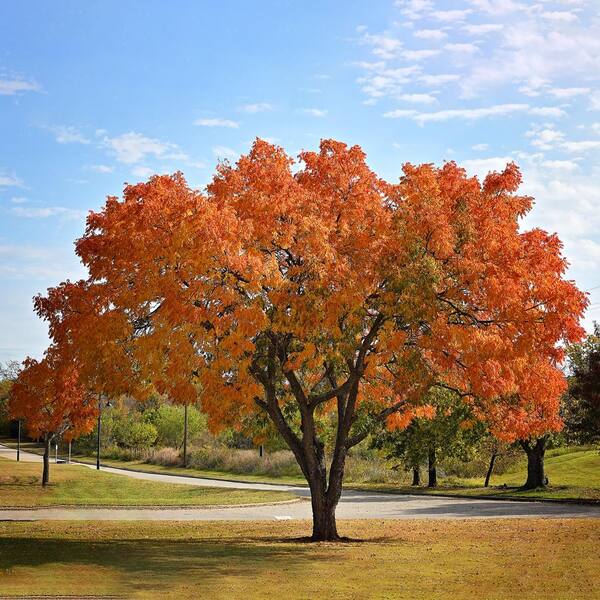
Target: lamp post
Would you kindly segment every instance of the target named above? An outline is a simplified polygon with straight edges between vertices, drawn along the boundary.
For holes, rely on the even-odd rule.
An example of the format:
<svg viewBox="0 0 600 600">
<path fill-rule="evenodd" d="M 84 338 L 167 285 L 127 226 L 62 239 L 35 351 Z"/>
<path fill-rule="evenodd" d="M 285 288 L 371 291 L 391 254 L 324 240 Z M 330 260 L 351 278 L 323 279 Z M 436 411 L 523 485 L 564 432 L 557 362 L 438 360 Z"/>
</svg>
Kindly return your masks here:
<svg viewBox="0 0 600 600">
<path fill-rule="evenodd" d="M 20 462 L 20 454 L 21 434 L 21 419 L 18 419 L 18 436 L 17 449 L 17 453 L 16 460 Z"/>
<path fill-rule="evenodd" d="M 188 406 L 186 403 L 184 406 L 184 428 L 183 451 L 183 466 L 187 468 L 187 448 L 188 426 Z"/>
<path fill-rule="evenodd" d="M 101 428 L 102 406 L 102 400 L 99 394 L 98 406 L 99 410 L 98 414 L 97 431 L 97 446 L 96 469 L 100 471 L 100 459 L 101 437 Z M 107 401 L 104 407 L 108 408 L 112 406 L 110 402 L 111 401 Z"/>
</svg>

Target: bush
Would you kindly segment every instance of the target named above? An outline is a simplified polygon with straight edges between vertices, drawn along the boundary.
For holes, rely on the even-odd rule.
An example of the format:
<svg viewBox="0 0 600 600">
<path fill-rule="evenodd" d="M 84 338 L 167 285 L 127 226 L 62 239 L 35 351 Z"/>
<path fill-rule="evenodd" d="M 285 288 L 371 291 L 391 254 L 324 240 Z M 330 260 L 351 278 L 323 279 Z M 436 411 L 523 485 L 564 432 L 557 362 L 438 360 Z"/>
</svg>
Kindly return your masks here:
<svg viewBox="0 0 600 600">
<path fill-rule="evenodd" d="M 151 412 L 146 421 L 153 424 L 156 428 L 157 432 L 157 443 L 164 446 L 177 448 L 181 446 L 183 442 L 184 428 L 184 407 L 167 404 L 163 404 Z M 207 421 L 206 416 L 193 406 L 188 406 L 188 444 L 206 434 L 207 430 Z"/>
<path fill-rule="evenodd" d="M 265 475 L 276 477 L 280 476 L 301 477 L 301 472 L 291 451 L 284 450 L 265 454 L 261 458 L 257 450 L 242 450 L 216 446 L 205 446 L 191 452 L 189 458 L 189 466 L 197 469 L 229 472 L 239 474 Z"/>
<path fill-rule="evenodd" d="M 153 424 L 139 421 L 130 418 L 120 423 L 115 432 L 115 440 L 119 446 L 126 448 L 144 449 L 150 447 L 155 443 L 157 436 L 157 429 Z"/>
</svg>

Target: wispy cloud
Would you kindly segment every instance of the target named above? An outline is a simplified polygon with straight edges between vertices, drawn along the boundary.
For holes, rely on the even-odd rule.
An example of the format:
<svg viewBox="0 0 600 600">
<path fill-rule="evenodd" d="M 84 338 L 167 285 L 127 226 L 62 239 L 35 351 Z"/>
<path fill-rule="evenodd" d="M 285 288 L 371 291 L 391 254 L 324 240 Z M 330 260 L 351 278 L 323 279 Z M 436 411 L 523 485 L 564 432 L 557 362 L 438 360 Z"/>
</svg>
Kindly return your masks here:
<svg viewBox="0 0 600 600">
<path fill-rule="evenodd" d="M 119 162 L 126 164 L 133 164 L 141 162 L 148 156 L 153 156 L 157 158 L 164 158 L 185 159 L 186 155 L 180 152 L 176 145 L 168 142 L 164 142 L 133 131 L 114 137 L 104 137 L 103 144 L 112 151 Z"/>
<path fill-rule="evenodd" d="M 0 171 L 0 187 L 24 187 L 22 180 L 13 174 L 8 174 L 5 172 Z"/>
<path fill-rule="evenodd" d="M 215 156 L 220 159 L 235 159 L 240 155 L 236 151 L 230 148 L 225 146 L 220 145 L 212 148 L 212 151 Z"/>
<path fill-rule="evenodd" d="M 421 29 L 414 32 L 413 36 L 420 39 L 435 41 L 439 41 L 443 40 L 449 36 L 443 29 Z"/>
<path fill-rule="evenodd" d="M 511 103 L 475 108 L 453 109 L 440 110 L 433 112 L 421 112 L 414 110 L 407 110 L 403 109 L 388 111 L 383 116 L 387 118 L 410 118 L 421 125 L 430 122 L 440 122 L 455 119 L 462 119 L 468 121 L 497 116 L 504 116 L 516 113 L 525 113 L 549 117 L 550 116 L 561 116 L 562 110 L 555 107 L 533 107 L 528 104 L 520 103 Z"/>
<path fill-rule="evenodd" d="M 114 171 L 114 167 L 102 164 L 97 164 L 99 165 L 91 165 L 87 168 L 92 171 L 99 173 L 104 173 L 102 174 L 110 173 Z"/>
<path fill-rule="evenodd" d="M 47 207 L 14 206 L 9 209 L 9 213 L 15 216 L 30 219 L 44 219 L 54 217 L 61 217 L 68 220 L 75 219 L 81 219 L 85 217 L 87 213 L 86 211 L 57 206 Z"/>
<path fill-rule="evenodd" d="M 157 172 L 155 170 L 146 166 L 140 165 L 132 168 L 132 175 L 136 177 L 145 178 L 149 178 Z"/>
<path fill-rule="evenodd" d="M 206 127 L 216 127 L 231 128 L 235 129 L 239 128 L 240 123 L 229 119 L 217 118 L 201 118 L 194 121 L 194 125 Z"/>
<path fill-rule="evenodd" d="M 13 96 L 25 92 L 40 91 L 41 87 L 34 81 L 30 81 L 19 78 L 7 78 L 0 76 L 0 95 L 5 96 Z"/>
<path fill-rule="evenodd" d="M 304 108 L 300 111 L 305 114 L 313 117 L 322 118 L 327 116 L 328 112 L 327 110 L 315 108 Z"/>
<path fill-rule="evenodd" d="M 81 132 L 76 127 L 60 125 L 52 125 L 50 126 L 44 126 L 43 128 L 53 133 L 57 142 L 61 144 L 77 143 L 84 144 L 89 144 L 90 140 Z"/>
<path fill-rule="evenodd" d="M 251 103 L 242 105 L 237 109 L 241 112 L 252 114 L 271 111 L 274 109 L 273 105 L 269 103 L 265 102 L 259 102 L 257 103 Z"/>
</svg>

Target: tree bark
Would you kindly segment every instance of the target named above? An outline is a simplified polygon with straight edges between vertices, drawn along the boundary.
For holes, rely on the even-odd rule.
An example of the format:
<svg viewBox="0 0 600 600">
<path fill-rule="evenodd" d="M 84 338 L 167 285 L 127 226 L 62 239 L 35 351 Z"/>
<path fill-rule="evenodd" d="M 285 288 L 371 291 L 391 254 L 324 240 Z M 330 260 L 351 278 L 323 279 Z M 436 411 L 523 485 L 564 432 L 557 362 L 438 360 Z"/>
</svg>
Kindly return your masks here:
<svg viewBox="0 0 600 600">
<path fill-rule="evenodd" d="M 49 466 L 50 462 L 49 460 L 51 441 L 50 436 L 46 435 L 44 438 L 44 446 L 43 463 L 42 484 L 43 488 L 47 486 L 49 482 Z"/>
<path fill-rule="evenodd" d="M 488 469 L 486 475 L 484 485 L 484 487 L 489 487 L 489 485 L 491 477 L 494 467 L 495 461 L 497 457 L 497 453 L 492 453 L 491 458 Z"/>
<path fill-rule="evenodd" d="M 547 437 L 543 436 L 534 442 L 530 441 L 521 441 L 520 443 L 527 455 L 528 462 L 527 467 L 527 479 L 522 489 L 533 489 L 543 487 L 547 484 L 544 467 L 544 459 L 546 447 Z"/>
<path fill-rule="evenodd" d="M 310 487 L 313 518 L 312 541 L 336 541 L 340 539 L 337 530 L 335 513 L 342 491 L 345 462 L 348 450 L 365 438 L 366 432 L 350 437 L 350 432 L 355 420 L 355 410 L 360 381 L 364 373 L 366 360 L 371 350 L 371 346 L 379 330 L 386 321 L 381 313 L 374 319 L 368 332 L 362 339 L 354 359 L 348 361 L 345 382 L 338 386 L 333 366 L 325 364 L 322 381 L 329 381 L 330 388 L 323 391 L 312 389 L 306 391 L 301 377 L 292 369 L 287 368 L 289 355 L 288 351 L 292 336 L 269 331 L 266 335 L 266 354 L 260 355 L 250 368 L 250 373 L 264 387 L 264 398 L 255 397 L 255 401 L 268 415 L 292 451 Z M 314 413 L 322 403 L 335 401 L 337 405 L 337 429 L 329 473 L 325 459 L 324 442 L 320 439 Z M 293 421 L 288 422 L 279 402 L 279 379 L 283 375 L 299 409 L 301 422 L 299 434 Z"/>
<path fill-rule="evenodd" d="M 428 487 L 431 488 L 437 487 L 437 465 L 436 452 L 435 448 L 432 444 L 429 448 L 428 457 Z"/>
<path fill-rule="evenodd" d="M 412 486 L 419 486 L 420 484 L 420 467 L 421 466 L 417 465 L 413 467 L 413 475 Z"/>
</svg>

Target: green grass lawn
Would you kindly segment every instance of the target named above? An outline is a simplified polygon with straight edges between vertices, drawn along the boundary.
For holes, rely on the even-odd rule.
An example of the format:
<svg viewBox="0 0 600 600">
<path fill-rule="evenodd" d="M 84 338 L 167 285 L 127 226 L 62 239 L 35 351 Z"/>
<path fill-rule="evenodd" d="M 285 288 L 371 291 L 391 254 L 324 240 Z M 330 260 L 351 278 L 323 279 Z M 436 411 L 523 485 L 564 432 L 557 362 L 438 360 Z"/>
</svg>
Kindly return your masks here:
<svg viewBox="0 0 600 600">
<path fill-rule="evenodd" d="M 498 498 L 573 500 L 600 501 L 600 453 L 596 450 L 589 450 L 573 448 L 567 450 L 563 448 L 548 452 L 545 462 L 546 472 L 549 478 L 550 485 L 544 489 L 526 490 L 519 489 L 525 479 L 526 461 L 521 462 L 516 470 L 492 477 L 491 487 L 484 488 L 481 479 L 463 479 L 453 478 L 447 482 L 442 479 L 441 484 L 436 489 L 391 486 L 378 484 L 358 484 L 359 488 L 400 493 L 445 494 L 460 496 L 486 496 Z"/>
<path fill-rule="evenodd" d="M 28 507 L 60 505 L 109 506 L 190 506 L 225 505 L 245 504 L 284 501 L 296 497 L 286 492 L 276 492 L 203 487 L 139 480 L 120 475 L 96 471 L 83 466 L 74 465 L 50 464 L 50 484 L 45 490 L 40 486 L 42 465 L 38 463 L 17 462 L 0 458 L 0 507 L 16 506 L 21 507 Z"/>
<path fill-rule="evenodd" d="M 351 488 L 411 494 L 449 494 L 459 496 L 486 496 L 500 498 L 571 500 L 600 501 L 600 452 L 596 449 L 585 449 L 574 447 L 549 450 L 546 455 L 545 466 L 551 484 L 545 489 L 524 491 L 519 489 L 526 479 L 526 462 L 525 458 L 510 472 L 499 475 L 493 475 L 490 488 L 483 488 L 483 478 L 473 479 L 439 478 L 439 486 L 431 490 L 425 487 L 398 486 L 397 484 L 375 483 L 359 483 L 346 480 L 346 487 Z M 176 467 L 168 467 L 135 461 L 123 461 L 103 459 L 102 464 L 141 471 L 231 480 L 276 483 L 307 484 L 303 479 L 284 477 L 270 477 L 247 474 L 243 475 L 225 472 Z M 30 443 L 25 447 L 33 451 L 40 451 L 35 443 Z M 77 457 L 77 460 L 92 463 L 93 459 L 89 457 Z M 5 445 L 14 445 L 14 440 L 0 440 Z"/>
<path fill-rule="evenodd" d="M 24 522 L 0 523 L 0 588 L 5 595 L 52 594 L 112 594 L 135 599 L 257 598 L 429 599 L 453 598 L 587 600 L 600 597 L 600 520 L 516 520 L 340 522 L 341 533 L 363 541 L 311 544 L 297 540 L 309 533 L 309 523 L 145 522 Z"/>
</svg>

